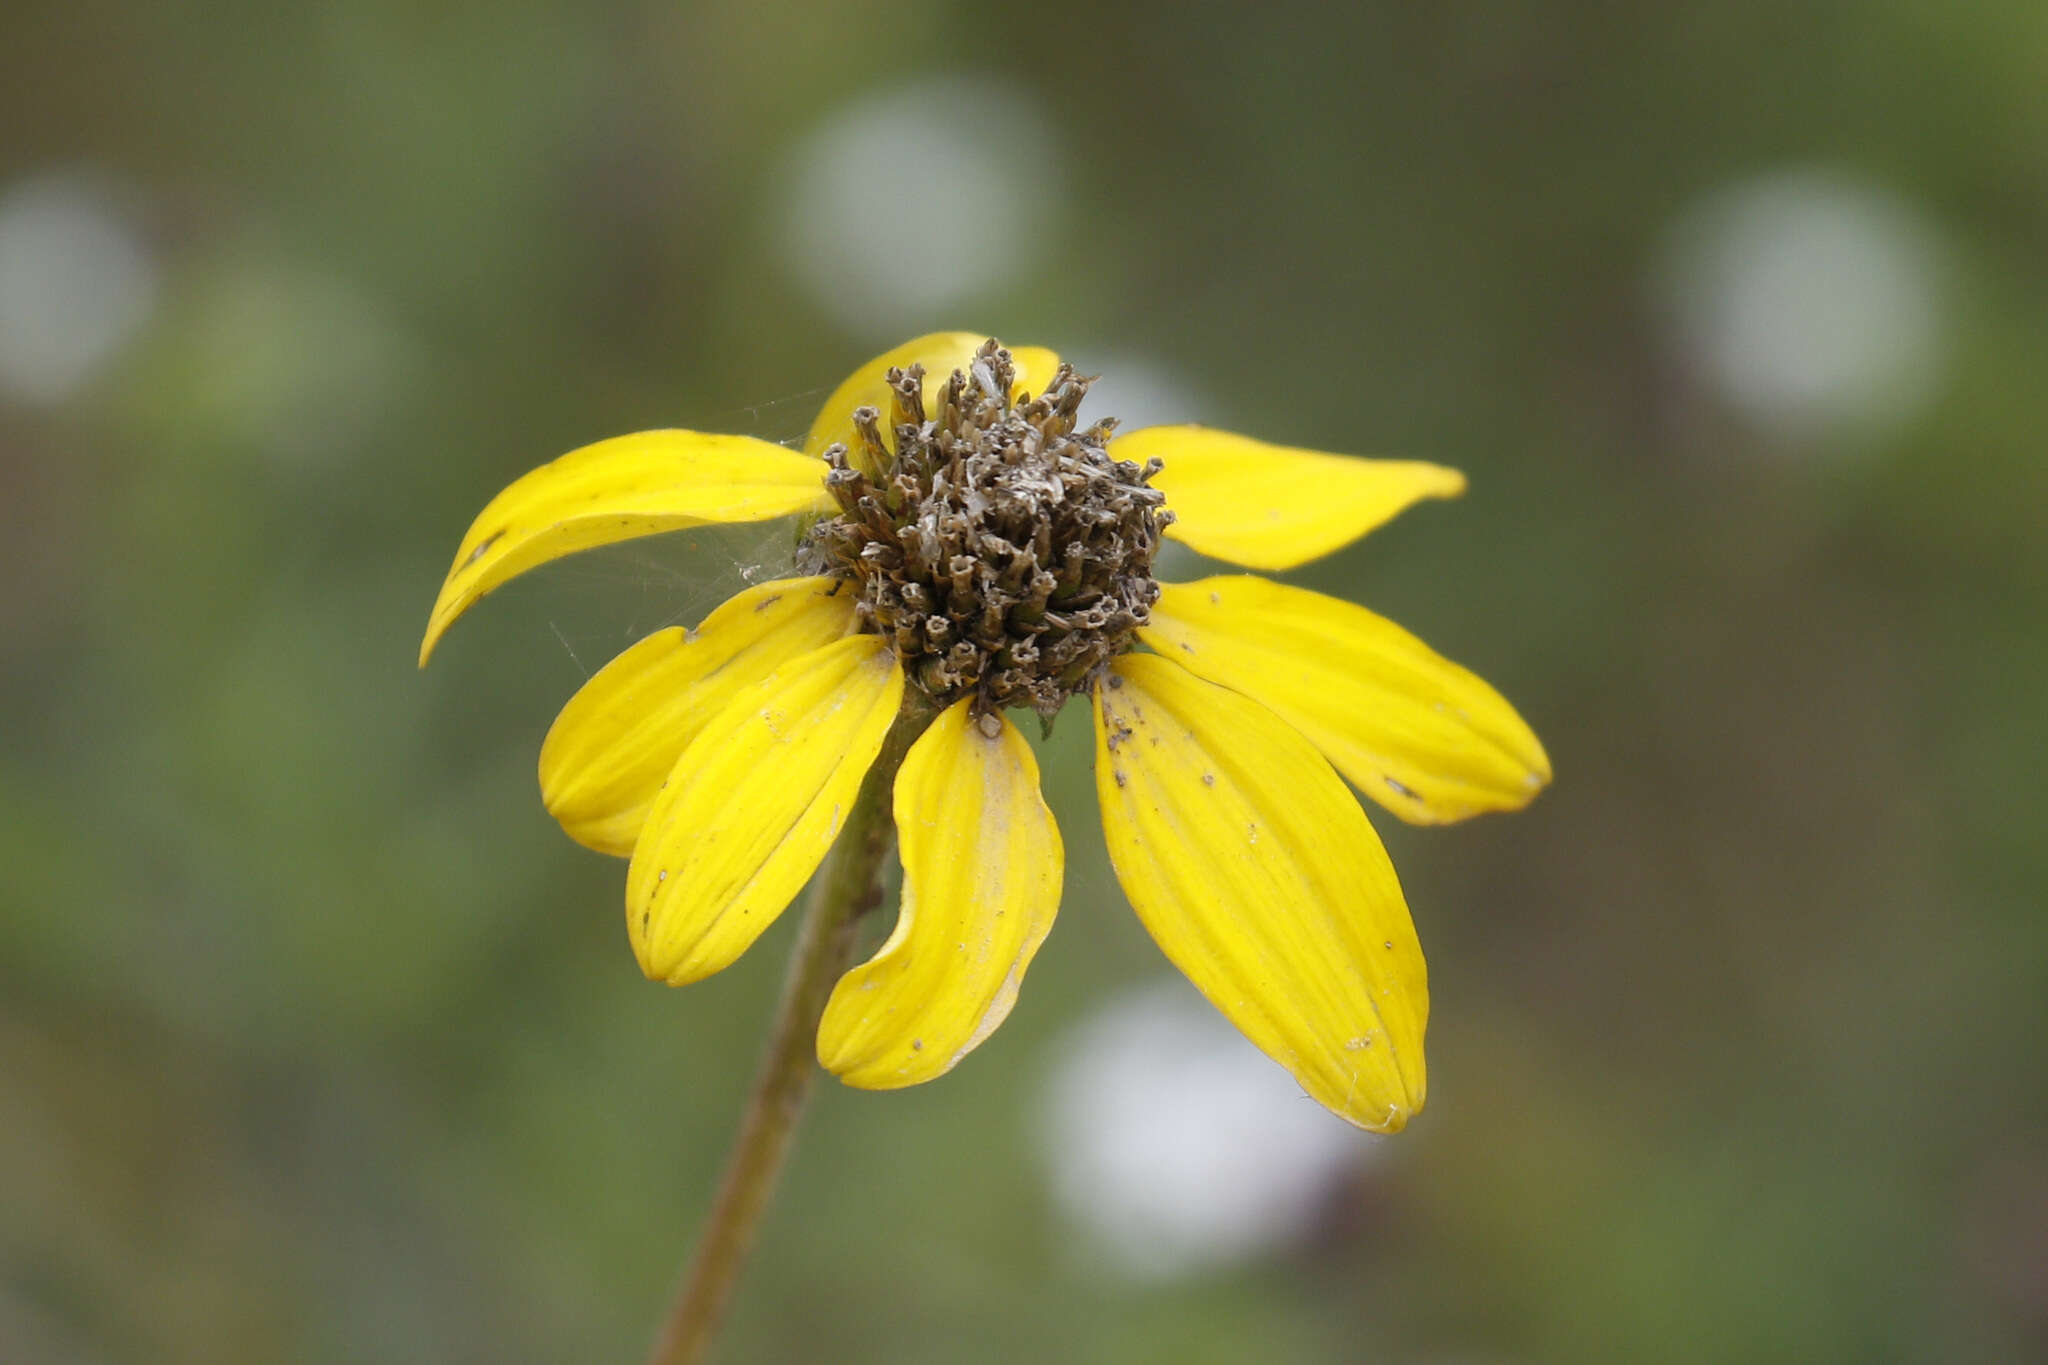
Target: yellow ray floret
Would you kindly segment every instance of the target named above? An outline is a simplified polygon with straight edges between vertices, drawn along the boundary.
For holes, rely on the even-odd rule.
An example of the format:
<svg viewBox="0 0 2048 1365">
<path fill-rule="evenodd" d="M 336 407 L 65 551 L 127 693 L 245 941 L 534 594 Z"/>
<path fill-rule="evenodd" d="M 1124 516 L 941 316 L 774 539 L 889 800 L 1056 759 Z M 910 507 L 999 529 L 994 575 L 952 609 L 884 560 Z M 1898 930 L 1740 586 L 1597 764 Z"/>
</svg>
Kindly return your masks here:
<svg viewBox="0 0 2048 1365">
<path fill-rule="evenodd" d="M 1539 740 L 1507 701 L 1489 685 L 1383 617 L 1352 603 L 1252 576 L 1221 576 L 1183 585 L 1165 585 L 1140 639 L 1196 674 L 1256 699 L 1302 733 L 1362 792 L 1405 820 L 1421 824 L 1456 821 L 1481 812 L 1521 808 L 1551 779 L 1550 763 Z"/>
<path fill-rule="evenodd" d="M 799 657 L 734 697 L 696 736 L 655 798 L 628 870 L 626 900 L 629 935 L 642 969 L 651 978 L 681 986 L 729 966 L 777 918 L 822 860 L 840 829 L 901 704 L 904 673 L 884 640 L 866 634 L 843 639 Z"/>
<path fill-rule="evenodd" d="M 423 667 L 442 634 L 470 605 L 517 574 L 561 556 L 629 539 L 704 524 L 760 521 L 830 505 L 822 489 L 823 466 L 804 455 L 749 437 L 663 429 L 610 439 L 573 451 L 515 481 L 488 504 L 464 536 L 432 612 L 418 661 Z"/>
<path fill-rule="evenodd" d="M 848 1084 L 864 1089 L 890 1089 L 920 1083 L 946 1073 L 1007 1017 L 1030 961 L 1053 923 L 1061 888 L 1063 849 L 1055 822 L 1040 793 L 1038 769 L 1030 748 L 1014 726 L 991 717 L 997 733 L 988 735 L 963 700 L 945 711 L 910 749 L 896 780 L 893 798 L 904 878 L 896 929 L 871 960 L 844 975 L 830 998 L 818 1036 L 819 1061 Z"/>
<path fill-rule="evenodd" d="M 1265 708 L 1155 655 L 1120 658 L 1096 694 L 1097 786 L 1111 860 L 1134 909 L 1166 954 L 1247 1037 L 1291 1072 L 1311 1097 L 1358 1126 L 1380 1132 L 1398 1131 L 1425 1102 L 1426 967 L 1392 865 L 1354 798 L 1314 748 Z"/>
<path fill-rule="evenodd" d="M 825 401 L 806 438 L 804 453 L 818 457 L 832 444 L 846 444 L 857 465 L 861 447 L 851 415 L 858 407 L 871 406 L 879 411 L 883 437 L 894 451 L 894 437 L 890 428 L 891 392 L 885 377 L 889 369 L 921 364 L 925 370 L 924 388 L 928 410 L 933 406 L 937 389 L 954 371 L 969 371 L 976 351 L 987 339 L 982 333 L 948 332 L 926 335 L 884 353 L 856 369 Z M 1057 354 L 1039 347 L 1011 347 L 1010 352 L 1017 369 L 1011 392 L 1040 392 L 1058 368 Z"/>
<path fill-rule="evenodd" d="M 789 661 L 844 636 L 853 624 L 853 595 L 834 579 L 814 577 L 774 581 L 743 591 L 717 608 L 696 629 L 669 628 L 639 641 L 600 670 L 564 705 L 541 748 L 539 774 L 544 804 L 571 837 L 597 851 L 621 856 L 630 855 L 657 791 L 690 741 L 737 693 Z"/>
<path fill-rule="evenodd" d="M 1113 439 L 1108 449 L 1115 458 L 1141 463 L 1156 455 L 1165 465 L 1151 483 L 1167 494 L 1167 507 L 1176 518 L 1165 534 L 1206 555 L 1248 567 L 1274 571 L 1291 568 L 1332 552 L 1371 531 L 1421 499 L 1455 497 L 1465 490 L 1465 476 L 1453 469 L 1423 462 L 1362 459 L 1283 447 L 1199 426 L 1144 428 Z"/>
</svg>

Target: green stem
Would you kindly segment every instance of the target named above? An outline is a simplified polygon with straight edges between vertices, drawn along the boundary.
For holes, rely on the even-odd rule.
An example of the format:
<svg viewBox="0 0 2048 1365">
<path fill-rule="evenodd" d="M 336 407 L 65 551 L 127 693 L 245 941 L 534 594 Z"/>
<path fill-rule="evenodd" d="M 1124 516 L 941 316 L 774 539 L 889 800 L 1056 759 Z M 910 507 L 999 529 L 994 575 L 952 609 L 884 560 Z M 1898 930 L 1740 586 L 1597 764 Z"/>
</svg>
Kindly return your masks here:
<svg viewBox="0 0 2048 1365">
<path fill-rule="evenodd" d="M 880 904 L 879 874 L 892 837 L 891 796 L 895 775 L 910 745 L 931 718 L 923 710 L 907 709 L 892 728 L 812 889 L 768 1042 L 719 1188 L 698 1245 L 672 1303 L 648 1365 L 691 1365 L 703 1359 L 721 1322 L 788 1153 L 796 1124 L 816 1074 L 815 1037 L 833 985 L 851 963 L 858 916 Z"/>
</svg>

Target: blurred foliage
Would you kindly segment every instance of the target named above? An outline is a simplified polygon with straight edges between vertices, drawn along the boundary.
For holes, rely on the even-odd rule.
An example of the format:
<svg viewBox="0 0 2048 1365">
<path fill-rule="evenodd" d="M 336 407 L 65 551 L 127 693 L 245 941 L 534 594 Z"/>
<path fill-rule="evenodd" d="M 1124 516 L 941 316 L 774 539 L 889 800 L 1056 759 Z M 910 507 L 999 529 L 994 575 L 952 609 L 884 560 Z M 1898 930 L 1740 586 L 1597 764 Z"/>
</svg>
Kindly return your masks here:
<svg viewBox="0 0 2048 1365">
<path fill-rule="evenodd" d="M 1550 743 L 1560 780 L 1528 814 L 1447 831 L 1387 827 L 1434 969 L 1432 1105 L 1294 1258 L 1186 1282 L 1131 1286 L 1092 1269 L 1046 1202 L 1032 1104 L 1070 1019 L 1161 964 L 1123 908 L 1092 826 L 1085 724 L 1068 717 L 1046 755 L 1072 864 L 1063 917 L 1010 1024 L 952 1078 L 909 1094 L 822 1091 L 732 1328 L 728 1360 L 2014 1360 L 2048 1353 L 2048 860 L 2040 757 L 2048 751 L 2048 254 L 2048 9 L 2031 0 L 1390 5 L 1055 4 L 1016 12 L 947 0 L 605 4 L 83 0 L 0 15 L 0 182 L 81 168 L 114 186 L 162 271 L 154 315 L 109 369 L 67 402 L 0 409 L 0 1357 L 30 1361 L 635 1359 L 705 1204 L 769 1007 L 787 927 L 728 974 L 678 994 L 642 984 L 619 931 L 619 868 L 561 839 L 535 800 L 531 763 L 554 706 L 637 631 L 700 614 L 778 547 L 771 536 L 686 537 L 560 566 L 466 619 L 426 675 L 412 661 L 433 590 L 467 518 L 511 475 L 584 441 L 654 424 L 799 433 L 822 389 L 893 337 L 836 322 L 793 281 L 776 226 L 791 147 L 861 92 L 960 74 L 1028 94 L 1049 120 L 1063 176 L 1026 271 L 998 272 L 929 327 L 971 326 L 1088 355 L 1144 356 L 1239 429 L 1323 449 L 1426 454 L 1467 469 L 1474 489 L 1297 576 L 1380 607 L 1504 688 Z M 1836 168 L 1908 201 L 1939 235 L 1945 368 L 1930 405 L 1889 428 L 1791 438 L 1751 423 L 1679 361 L 1648 283 L 1678 215 L 1728 183 L 1808 165 Z"/>
</svg>

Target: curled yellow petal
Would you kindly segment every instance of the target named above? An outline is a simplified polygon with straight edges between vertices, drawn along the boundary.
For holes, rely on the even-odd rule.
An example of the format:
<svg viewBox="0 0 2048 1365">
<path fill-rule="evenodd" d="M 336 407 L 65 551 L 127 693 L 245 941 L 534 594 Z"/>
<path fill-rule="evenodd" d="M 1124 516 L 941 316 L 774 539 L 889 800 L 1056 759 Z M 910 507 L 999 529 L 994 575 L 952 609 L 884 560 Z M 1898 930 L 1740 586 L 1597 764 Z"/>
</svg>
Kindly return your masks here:
<svg viewBox="0 0 2048 1365">
<path fill-rule="evenodd" d="M 887 370 L 921 364 L 925 370 L 925 393 L 930 404 L 944 380 L 956 370 L 967 370 L 977 349 L 989 338 L 984 333 L 945 332 L 924 336 L 877 356 L 854 371 L 824 402 L 803 446 L 806 453 L 818 457 L 833 443 L 843 444 L 856 453 L 861 448 L 851 416 L 861 406 L 873 406 L 881 413 L 884 438 L 894 444 L 888 425 L 892 397 L 885 378 Z M 1009 347 L 1016 371 L 1011 393 L 1040 392 L 1058 368 L 1057 354 L 1039 347 Z"/>
<path fill-rule="evenodd" d="M 703 524 L 754 522 L 830 505 L 822 490 L 823 469 L 816 460 L 754 438 L 659 429 L 615 438 L 578 449 L 526 474 L 498 494 L 478 516 L 463 539 L 433 609 L 419 655 L 423 667 L 443 633 L 470 605 L 515 575 L 560 556 L 629 539 Z"/>
<path fill-rule="evenodd" d="M 1165 534 L 1208 556 L 1254 568 L 1273 571 L 1288 569 L 1333 552 L 1389 520 L 1420 499 L 1456 497 L 1466 488 L 1462 473 L 1426 462 L 1364 459 L 1279 446 L 1199 426 L 1148 427 L 1112 439 L 1108 450 L 1114 457 L 1142 464 L 1156 455 L 1165 466 L 1151 483 L 1166 494 L 1166 508 L 1177 518 Z"/>
<path fill-rule="evenodd" d="M 1551 780 L 1551 766 L 1541 743 L 1511 705 L 1488 684 L 1385 618 L 1352 603 L 1252 576 L 1219 576 L 1184 585 L 1165 585 L 1140 639 L 1198 675 L 1255 699 L 1302 733 L 1361 791 L 1406 821 L 1422 824 L 1456 821 L 1481 812 L 1521 808 Z"/>
<path fill-rule="evenodd" d="M 654 633 L 623 652 L 587 681 L 561 710 L 540 751 L 539 775 L 544 804 L 571 837 L 597 851 L 620 856 L 630 855 L 657 791 L 692 738 L 738 692 L 789 661 L 844 636 L 853 623 L 853 594 L 835 579 L 814 577 L 773 581 L 736 594 L 690 631 L 677 626 Z"/>
<path fill-rule="evenodd" d="M 1271 712 L 1244 696 L 1201 680 L 1160 656 L 1130 655 L 1118 660 L 1096 694 L 1096 781 L 1112 863 L 1135 910 L 1166 954 L 1248 1038 L 1292 1073 L 1310 1096 L 1359 1127 L 1397 1132 L 1424 1103 L 1425 965 L 1393 867 L 1355 799 L 1314 748 Z"/>
<path fill-rule="evenodd" d="M 1014 1003 L 1024 972 L 1054 920 L 1061 886 L 1064 847 L 1040 792 L 1038 768 L 1028 743 L 1005 719 L 993 736 L 985 732 L 964 700 L 946 710 L 912 746 L 895 780 L 894 809 L 904 874 L 899 917 L 893 933 L 871 960 L 847 972 L 830 996 L 818 1037 L 819 1062 L 848 1084 L 863 1089 L 890 1089 L 924 1082 L 945 1073 L 1001 1024 Z"/>
<path fill-rule="evenodd" d="M 702 727 L 654 799 L 628 869 L 626 901 L 629 936 L 647 977 L 681 986 L 728 966 L 778 917 L 819 864 L 838 833 L 899 709 L 905 679 L 889 647 L 875 635 L 847 637 L 797 658 L 738 694 Z"/>
</svg>

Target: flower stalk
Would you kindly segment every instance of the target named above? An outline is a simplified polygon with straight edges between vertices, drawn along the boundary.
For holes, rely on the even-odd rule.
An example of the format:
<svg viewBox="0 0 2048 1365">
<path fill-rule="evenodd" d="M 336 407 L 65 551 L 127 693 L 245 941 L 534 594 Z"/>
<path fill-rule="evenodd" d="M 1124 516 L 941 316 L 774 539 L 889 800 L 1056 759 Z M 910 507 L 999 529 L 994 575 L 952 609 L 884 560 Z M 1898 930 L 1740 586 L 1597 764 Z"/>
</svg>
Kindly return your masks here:
<svg viewBox="0 0 2048 1365">
<path fill-rule="evenodd" d="M 891 802 L 894 778 L 911 744 L 930 722 L 931 710 L 909 703 L 894 724 L 812 888 L 766 1046 L 714 1203 L 649 1359 L 649 1365 L 691 1365 L 704 1359 L 724 1316 L 789 1152 L 796 1126 L 815 1079 L 817 1030 L 833 986 L 851 963 L 859 917 L 881 903 L 880 873 L 893 833 Z"/>
</svg>

